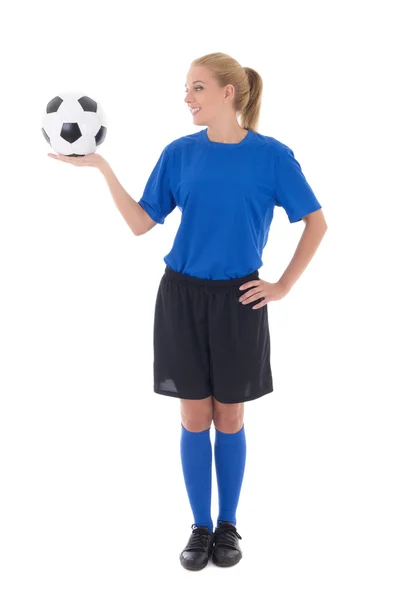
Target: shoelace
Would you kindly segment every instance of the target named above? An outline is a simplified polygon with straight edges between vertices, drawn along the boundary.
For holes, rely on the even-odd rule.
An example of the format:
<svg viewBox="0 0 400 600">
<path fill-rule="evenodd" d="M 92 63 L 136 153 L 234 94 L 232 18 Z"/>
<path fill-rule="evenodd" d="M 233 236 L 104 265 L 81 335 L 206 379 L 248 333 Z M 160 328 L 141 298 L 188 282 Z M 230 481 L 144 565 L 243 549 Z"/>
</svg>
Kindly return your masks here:
<svg viewBox="0 0 400 600">
<path fill-rule="evenodd" d="M 195 550 L 207 548 L 209 540 L 209 531 L 207 527 L 195 527 L 195 523 L 191 526 L 192 528 L 192 533 L 187 545 L 186 550 L 196 549 Z"/>
<path fill-rule="evenodd" d="M 235 537 L 242 540 L 242 538 L 235 528 L 232 526 L 218 526 L 215 531 L 216 537 L 216 541 L 218 545 L 226 545 L 229 547 L 230 545 L 235 546 Z"/>
</svg>

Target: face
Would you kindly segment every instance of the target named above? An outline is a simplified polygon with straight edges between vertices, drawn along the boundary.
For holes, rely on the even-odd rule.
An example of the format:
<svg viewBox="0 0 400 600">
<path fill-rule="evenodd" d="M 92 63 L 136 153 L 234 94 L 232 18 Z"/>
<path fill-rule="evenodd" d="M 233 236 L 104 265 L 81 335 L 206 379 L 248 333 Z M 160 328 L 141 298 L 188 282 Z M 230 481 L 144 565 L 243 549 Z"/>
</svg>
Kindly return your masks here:
<svg viewBox="0 0 400 600">
<path fill-rule="evenodd" d="M 230 85 L 220 88 L 212 77 L 207 68 L 198 66 L 190 69 L 187 75 L 185 89 L 185 101 L 189 107 L 201 109 L 193 113 L 193 120 L 196 124 L 207 123 L 211 123 L 218 120 L 222 115 L 226 115 L 226 111 L 232 104 L 234 88 Z"/>
</svg>

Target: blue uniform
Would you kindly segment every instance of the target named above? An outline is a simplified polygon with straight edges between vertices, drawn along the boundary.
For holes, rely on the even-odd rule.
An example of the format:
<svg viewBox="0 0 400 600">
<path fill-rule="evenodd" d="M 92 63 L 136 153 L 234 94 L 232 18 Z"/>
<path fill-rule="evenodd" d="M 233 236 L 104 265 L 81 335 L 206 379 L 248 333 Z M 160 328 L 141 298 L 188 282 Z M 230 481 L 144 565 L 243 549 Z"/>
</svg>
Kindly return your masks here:
<svg viewBox="0 0 400 600">
<path fill-rule="evenodd" d="M 198 132 L 176 139 L 164 148 L 149 178 L 139 203 L 155 222 L 163 224 L 166 218 L 177 206 L 182 213 L 181 222 L 175 237 L 171 251 L 163 258 L 169 268 L 179 273 L 210 280 L 239 278 L 254 272 L 263 265 L 262 253 L 267 241 L 275 206 L 283 207 L 291 223 L 298 222 L 306 215 L 322 207 L 307 181 L 293 152 L 288 146 L 271 137 L 250 130 L 240 143 L 228 144 L 210 141 L 205 128 Z"/>
</svg>

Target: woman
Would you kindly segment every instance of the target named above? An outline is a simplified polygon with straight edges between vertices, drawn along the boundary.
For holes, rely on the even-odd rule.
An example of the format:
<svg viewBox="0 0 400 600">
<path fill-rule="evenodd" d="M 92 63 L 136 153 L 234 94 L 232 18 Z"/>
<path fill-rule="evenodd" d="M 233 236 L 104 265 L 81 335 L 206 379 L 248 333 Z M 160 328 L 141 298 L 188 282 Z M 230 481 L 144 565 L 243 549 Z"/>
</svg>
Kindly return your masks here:
<svg viewBox="0 0 400 600">
<path fill-rule="evenodd" d="M 192 113 L 195 125 L 208 127 L 175 140 L 164 148 L 138 203 L 124 190 L 107 162 L 97 154 L 77 158 L 49 155 L 79 166 L 97 166 L 104 175 L 118 208 L 135 235 L 141 235 L 165 219 L 177 205 L 182 212 L 182 219 L 170 253 L 164 257 L 166 267 L 157 294 L 154 327 L 154 393 L 180 398 L 181 414 L 181 457 L 184 479 L 194 520 L 190 537 L 180 556 L 181 566 L 193 570 L 203 569 L 211 558 L 217 566 L 231 566 L 238 563 L 242 556 L 236 524 L 236 514 L 246 461 L 246 442 L 244 424 L 244 403 L 273 392 L 267 303 L 283 299 L 311 260 L 327 228 L 320 204 L 306 180 L 292 150 L 274 138 L 257 133 L 262 93 L 262 80 L 258 73 L 249 68 L 242 68 L 236 60 L 224 53 L 213 53 L 194 60 L 187 75 L 185 101 Z M 305 221 L 305 228 L 293 258 L 278 282 L 272 284 L 258 277 L 275 205 L 284 208 L 291 223 Z M 215 429 L 214 455 L 218 486 L 219 512 L 215 532 L 211 511 L 212 452 L 210 430 L 213 421 Z"/>
</svg>

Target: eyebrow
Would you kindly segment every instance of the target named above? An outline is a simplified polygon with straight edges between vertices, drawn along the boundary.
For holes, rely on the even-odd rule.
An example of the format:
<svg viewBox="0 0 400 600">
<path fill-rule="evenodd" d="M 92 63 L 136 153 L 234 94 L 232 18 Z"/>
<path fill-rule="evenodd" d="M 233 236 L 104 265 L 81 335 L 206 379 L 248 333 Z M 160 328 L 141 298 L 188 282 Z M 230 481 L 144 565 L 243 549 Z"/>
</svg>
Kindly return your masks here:
<svg viewBox="0 0 400 600">
<path fill-rule="evenodd" d="M 204 82 L 200 80 L 197 80 L 192 83 L 194 84 L 198 82 L 204 83 Z M 185 86 L 186 88 L 186 83 Z"/>
</svg>

